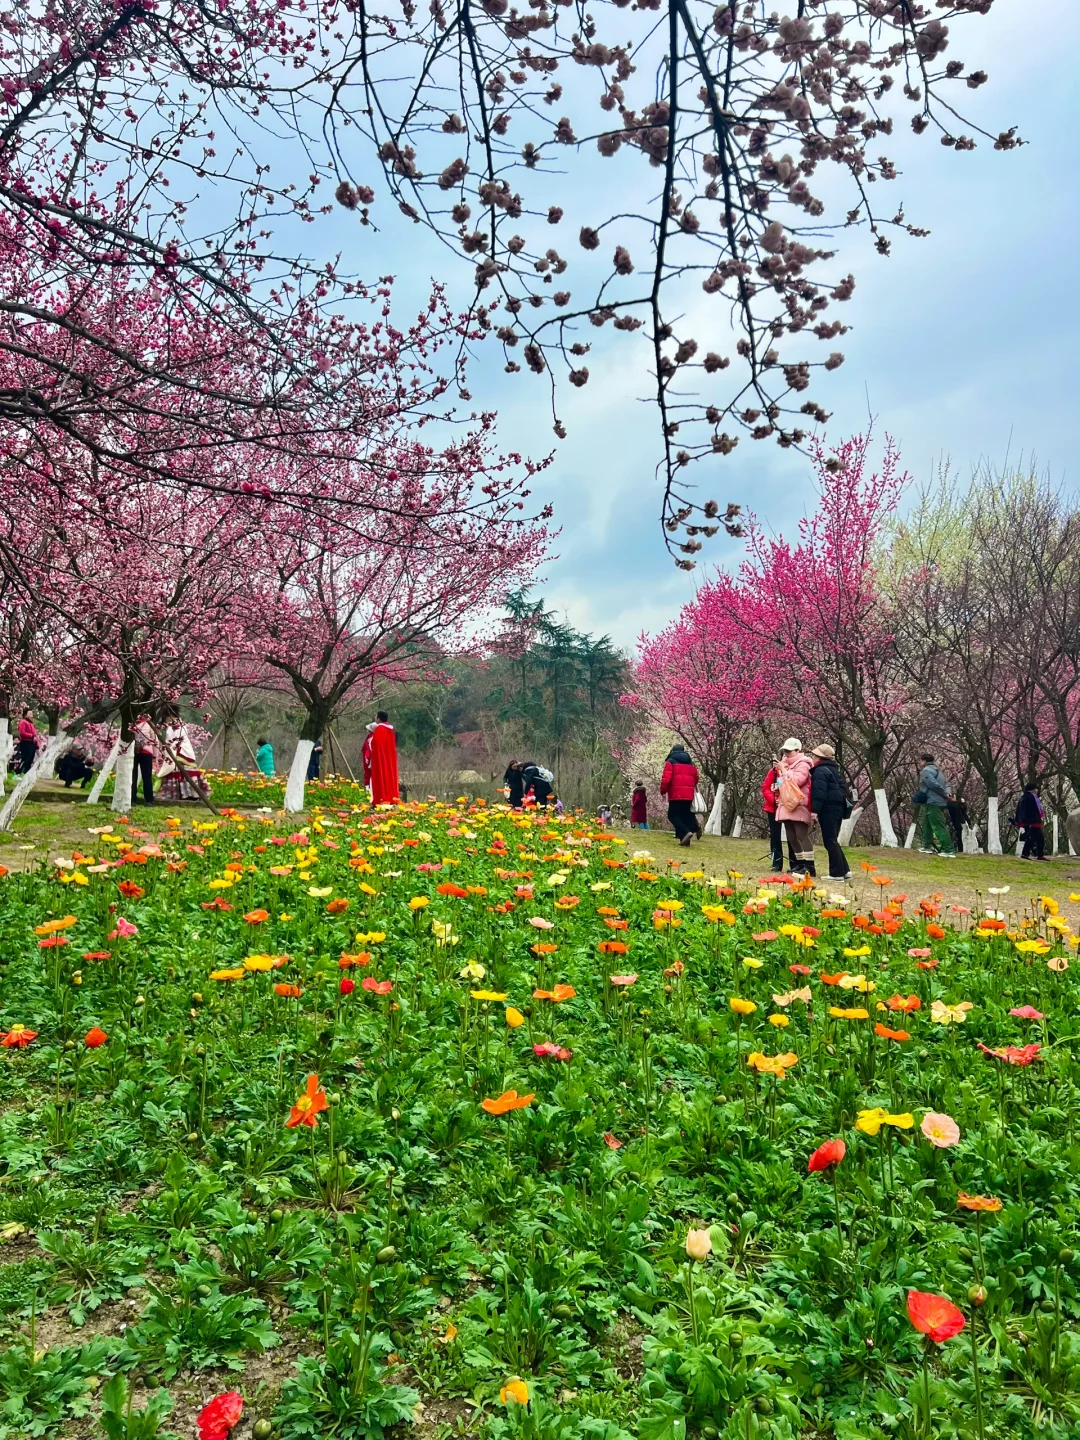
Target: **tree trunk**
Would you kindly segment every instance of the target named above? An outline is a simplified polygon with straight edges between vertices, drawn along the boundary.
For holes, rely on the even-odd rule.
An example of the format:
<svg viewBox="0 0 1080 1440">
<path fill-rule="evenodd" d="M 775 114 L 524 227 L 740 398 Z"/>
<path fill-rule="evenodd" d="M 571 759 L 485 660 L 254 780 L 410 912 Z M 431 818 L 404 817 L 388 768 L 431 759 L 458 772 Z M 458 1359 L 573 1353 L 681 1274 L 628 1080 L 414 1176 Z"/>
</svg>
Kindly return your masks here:
<svg viewBox="0 0 1080 1440">
<path fill-rule="evenodd" d="M 11 738 L 9 716 L 5 712 L 0 718 L 0 798 L 4 797 L 6 779 L 9 761 L 14 749 L 14 744 Z"/>
<path fill-rule="evenodd" d="M 743 822 L 743 818 L 741 814 L 737 814 L 734 818 L 731 833 L 731 838 L 735 839 L 741 837 Z"/>
<path fill-rule="evenodd" d="M 222 732 L 222 770 L 227 773 L 229 769 L 230 746 L 232 731 L 232 725 L 228 722 L 224 722 Z"/>
<path fill-rule="evenodd" d="M 723 805 L 726 787 L 723 782 L 717 782 L 715 789 L 714 800 L 708 816 L 704 825 L 704 834 L 721 835 Z"/>
<path fill-rule="evenodd" d="M 1051 854 L 1056 856 L 1059 850 L 1060 838 L 1060 824 L 1058 815 L 1055 813 L 1052 820 L 1052 841 Z"/>
<path fill-rule="evenodd" d="M 11 795 L 0 811 L 0 831 L 10 830 L 16 817 L 41 775 L 50 773 L 57 759 L 70 748 L 73 737 L 60 733 L 48 737 L 46 744 L 39 749 L 30 770 L 20 778 Z"/>
<path fill-rule="evenodd" d="M 898 848 L 900 843 L 893 827 L 887 795 L 884 789 L 875 787 L 873 792 L 877 811 L 881 835 L 881 846 L 891 848 Z"/>
<path fill-rule="evenodd" d="M 987 804 L 988 809 L 987 820 L 987 853 L 991 855 L 1002 855 L 1002 848 L 1000 834 L 999 807 L 999 800 L 997 794 L 988 795 Z"/>
<path fill-rule="evenodd" d="M 981 853 L 978 832 L 975 826 L 966 823 L 962 829 L 963 844 L 962 848 L 964 854 L 976 854 Z"/>
<path fill-rule="evenodd" d="M 315 741 L 301 737 L 297 741 L 285 789 L 284 800 L 284 808 L 287 813 L 296 814 L 303 812 L 307 771 Z"/>
<path fill-rule="evenodd" d="M 913 821 L 908 828 L 904 843 L 904 848 L 909 850 L 913 848 L 913 844 L 916 832 L 916 825 Z"/>
<path fill-rule="evenodd" d="M 135 739 L 132 714 L 129 705 L 125 703 L 120 707 L 121 724 L 115 763 L 114 791 L 110 809 L 117 814 L 128 814 L 132 807 L 132 783 L 134 771 Z"/>
<path fill-rule="evenodd" d="M 1066 820 L 1066 830 L 1069 842 L 1069 851 L 1070 855 L 1080 854 L 1080 808 L 1069 813 Z"/>
<path fill-rule="evenodd" d="M 841 825 L 838 838 L 838 842 L 842 847 L 850 844 L 855 829 L 864 811 L 864 807 L 856 806 L 853 810 L 851 816 L 844 820 Z"/>
<path fill-rule="evenodd" d="M 86 803 L 95 805 L 99 801 L 106 782 L 115 767 L 120 743 L 118 738 L 100 769 L 88 793 Z"/>
</svg>

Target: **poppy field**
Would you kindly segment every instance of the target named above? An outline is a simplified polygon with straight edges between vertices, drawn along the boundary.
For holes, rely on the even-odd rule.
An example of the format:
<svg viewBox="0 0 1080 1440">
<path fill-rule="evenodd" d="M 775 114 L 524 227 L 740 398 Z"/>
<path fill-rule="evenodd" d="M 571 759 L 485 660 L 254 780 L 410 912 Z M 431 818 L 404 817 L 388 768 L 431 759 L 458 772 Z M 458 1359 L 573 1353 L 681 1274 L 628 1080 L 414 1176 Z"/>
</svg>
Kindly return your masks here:
<svg viewBox="0 0 1080 1440">
<path fill-rule="evenodd" d="M 601 832 L 586 818 L 518 815 L 499 807 L 416 804 L 375 812 L 344 805 L 315 811 L 301 829 L 279 814 L 192 814 L 93 828 L 80 847 L 0 880 L 0 1437 L 292 1439 L 473 1436 L 543 1440 L 834 1440 L 1074 1436 L 1080 1433 L 1080 1185 L 1077 940 L 1052 897 L 986 893 L 965 906 L 904 892 L 870 864 L 842 895 L 812 881 L 707 872 L 638 849 L 649 836 Z"/>
</svg>

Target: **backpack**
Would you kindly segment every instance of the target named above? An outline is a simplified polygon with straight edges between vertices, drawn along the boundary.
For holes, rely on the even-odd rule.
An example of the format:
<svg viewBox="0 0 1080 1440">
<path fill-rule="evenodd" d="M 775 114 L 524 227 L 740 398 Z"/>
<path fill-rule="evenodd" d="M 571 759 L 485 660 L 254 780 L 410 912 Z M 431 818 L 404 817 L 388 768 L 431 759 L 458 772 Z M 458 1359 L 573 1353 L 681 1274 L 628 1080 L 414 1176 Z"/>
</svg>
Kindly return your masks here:
<svg viewBox="0 0 1080 1440">
<path fill-rule="evenodd" d="M 546 768 L 538 765 L 536 768 L 539 779 L 548 784 L 552 784 L 554 780 L 553 772 Z"/>
</svg>

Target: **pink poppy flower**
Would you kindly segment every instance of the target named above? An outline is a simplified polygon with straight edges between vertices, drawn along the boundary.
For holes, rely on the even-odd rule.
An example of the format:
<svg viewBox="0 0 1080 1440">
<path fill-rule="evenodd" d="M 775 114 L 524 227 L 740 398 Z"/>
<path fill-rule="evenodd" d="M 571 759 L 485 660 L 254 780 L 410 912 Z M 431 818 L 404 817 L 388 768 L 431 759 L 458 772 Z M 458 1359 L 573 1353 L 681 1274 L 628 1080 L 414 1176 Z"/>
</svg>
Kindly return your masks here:
<svg viewBox="0 0 1080 1440">
<path fill-rule="evenodd" d="M 1023 1006 L 1014 1008 L 1009 1011 L 1010 1016 L 1027 1020 L 1036 1021 L 1044 1019 L 1044 1015 L 1036 1009 L 1030 1005 Z"/>
<path fill-rule="evenodd" d="M 610 975 L 609 980 L 612 985 L 619 987 L 629 987 L 636 983 L 638 977 L 637 973 Z"/>
<path fill-rule="evenodd" d="M 534 928 L 540 930 L 551 930 L 555 928 L 554 922 L 550 921 L 543 917 L 535 916 L 529 919 L 528 923 Z"/>
<path fill-rule="evenodd" d="M 930 948 L 912 948 L 907 951 L 907 955 L 911 958 L 916 959 L 926 959 L 930 957 L 931 953 Z"/>
<path fill-rule="evenodd" d="M 937 1148 L 951 1148 L 959 1142 L 961 1133 L 958 1125 L 951 1117 L 937 1112 L 927 1112 L 923 1118 L 920 1128 L 925 1137 Z"/>
</svg>

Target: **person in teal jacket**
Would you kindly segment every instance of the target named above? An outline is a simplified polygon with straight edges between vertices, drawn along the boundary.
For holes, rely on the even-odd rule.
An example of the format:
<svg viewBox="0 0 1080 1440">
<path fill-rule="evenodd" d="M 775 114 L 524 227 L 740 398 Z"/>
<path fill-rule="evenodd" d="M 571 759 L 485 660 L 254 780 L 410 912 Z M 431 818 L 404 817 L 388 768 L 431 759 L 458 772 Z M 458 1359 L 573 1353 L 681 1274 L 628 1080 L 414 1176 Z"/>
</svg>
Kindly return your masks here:
<svg viewBox="0 0 1080 1440">
<path fill-rule="evenodd" d="M 270 778 L 274 777 L 275 769 L 273 748 L 269 740 L 264 737 L 257 740 L 256 763 L 261 773 Z"/>
</svg>

